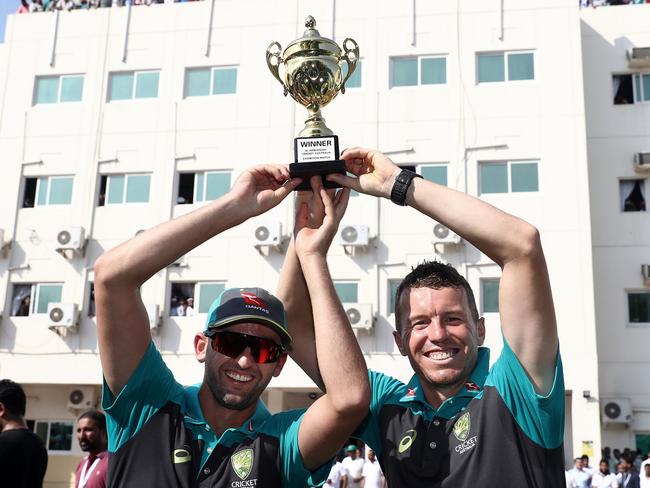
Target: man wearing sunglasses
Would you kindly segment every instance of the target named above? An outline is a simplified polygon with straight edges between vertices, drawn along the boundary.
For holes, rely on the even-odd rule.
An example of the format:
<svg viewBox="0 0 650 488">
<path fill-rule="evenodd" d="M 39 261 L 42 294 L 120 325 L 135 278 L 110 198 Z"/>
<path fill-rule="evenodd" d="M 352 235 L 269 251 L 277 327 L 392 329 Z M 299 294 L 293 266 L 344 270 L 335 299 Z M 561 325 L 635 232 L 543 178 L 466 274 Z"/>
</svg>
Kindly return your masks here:
<svg viewBox="0 0 650 488">
<path fill-rule="evenodd" d="M 282 303 L 262 288 L 226 289 L 210 308 L 204 332 L 194 336 L 195 358 L 204 365 L 203 383 L 185 388 L 176 382 L 151 340 L 148 320 L 138 289 L 151 276 L 208 239 L 278 205 L 301 181 L 289 179 L 287 167 L 270 165 L 251 168 L 240 175 L 228 194 L 193 212 L 146 231 L 103 255 L 94 266 L 99 348 L 104 375 L 103 407 L 107 413 L 110 458 L 108 487 L 186 487 L 237 488 L 257 486 L 305 487 L 325 482 L 332 458 L 367 412 L 370 393 L 363 356 L 332 285 L 325 256 L 348 202 L 349 190 L 340 191 L 333 199 L 324 191 L 319 177 L 310 182 L 324 215 L 321 226 L 314 220 L 310 202 L 301 202 L 296 218 L 294 249 L 308 277 L 305 282 L 312 304 L 322 382 L 327 392 L 305 411 L 290 411 L 271 416 L 259 398 L 269 381 L 282 370 L 291 340 Z"/>
<path fill-rule="evenodd" d="M 464 277 L 451 266 L 435 262 L 422 263 L 407 275 L 398 288 L 395 300 L 395 343 L 401 354 L 407 357 L 415 374 L 407 385 L 379 372 L 370 372 L 372 396 L 369 414 L 355 433 L 376 452 L 389 486 L 401 487 L 424 486 L 466 487 L 489 486 L 565 488 L 563 466 L 564 388 L 555 315 L 548 273 L 538 231 L 533 226 L 476 198 L 423 179 L 416 174 L 398 167 L 384 153 L 353 147 L 341 155 L 351 176 L 329 174 L 329 179 L 357 191 L 390 200 L 399 205 L 411 207 L 456 232 L 501 267 L 499 305 L 503 350 L 490 369 L 488 348 L 482 347 L 486 332 L 484 321 L 479 315 L 471 288 Z M 284 301 L 294 335 L 301 337 L 301 352 L 293 356 L 310 376 L 317 377 L 318 371 L 309 337 L 308 300 L 296 258 L 292 268 L 284 267 L 277 293 Z"/>
</svg>

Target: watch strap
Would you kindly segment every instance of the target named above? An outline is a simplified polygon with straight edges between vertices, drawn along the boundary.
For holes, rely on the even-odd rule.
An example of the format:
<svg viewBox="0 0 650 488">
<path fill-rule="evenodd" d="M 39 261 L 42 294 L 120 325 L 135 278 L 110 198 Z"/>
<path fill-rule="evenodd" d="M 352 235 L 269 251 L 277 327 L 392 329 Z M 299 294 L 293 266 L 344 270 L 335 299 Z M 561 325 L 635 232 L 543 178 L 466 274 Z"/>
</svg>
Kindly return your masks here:
<svg viewBox="0 0 650 488">
<path fill-rule="evenodd" d="M 414 178 L 422 178 L 422 176 L 410 170 L 402 169 L 395 179 L 395 181 L 392 188 L 390 197 L 391 201 L 398 205 L 402 206 L 406 206 L 406 198 L 408 190 Z"/>
</svg>

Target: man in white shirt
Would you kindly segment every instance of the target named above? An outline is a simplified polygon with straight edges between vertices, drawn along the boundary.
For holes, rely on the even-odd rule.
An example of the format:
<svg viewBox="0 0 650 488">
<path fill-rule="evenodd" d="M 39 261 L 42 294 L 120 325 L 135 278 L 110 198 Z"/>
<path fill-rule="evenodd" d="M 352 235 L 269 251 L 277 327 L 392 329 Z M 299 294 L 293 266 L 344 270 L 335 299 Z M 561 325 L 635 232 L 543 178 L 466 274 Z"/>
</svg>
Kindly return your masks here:
<svg viewBox="0 0 650 488">
<path fill-rule="evenodd" d="M 330 470 L 327 481 L 323 485 L 324 487 L 333 488 L 340 488 L 340 482 L 342 477 L 345 473 L 345 469 L 337 456 L 337 460 Z"/>
<path fill-rule="evenodd" d="M 567 476 L 567 487 L 572 488 L 590 488 L 591 484 L 591 476 L 588 472 L 583 469 L 582 460 L 581 458 L 575 458 L 574 463 L 574 468 L 568 471 Z"/>
<path fill-rule="evenodd" d="M 650 488 L 650 462 L 647 461 L 642 464 L 642 470 L 640 476 L 640 488 Z"/>
<path fill-rule="evenodd" d="M 364 488 L 385 488 L 385 478 L 379 465 L 379 463 L 376 459 L 375 452 L 369 448 L 367 462 L 363 465 L 362 474 L 364 481 Z"/>
<path fill-rule="evenodd" d="M 607 459 L 602 459 L 599 464 L 599 470 L 593 475 L 591 483 L 591 488 L 618 488 L 619 486 L 615 474 L 610 472 L 609 467 L 609 463 Z"/>
<path fill-rule="evenodd" d="M 359 456 L 359 448 L 354 444 L 349 444 L 346 449 L 347 457 L 343 459 L 342 464 L 345 469 L 345 474 L 347 481 L 346 488 L 361 488 L 362 484 L 363 476 L 362 472 L 364 464 L 365 463 L 363 458 Z"/>
</svg>

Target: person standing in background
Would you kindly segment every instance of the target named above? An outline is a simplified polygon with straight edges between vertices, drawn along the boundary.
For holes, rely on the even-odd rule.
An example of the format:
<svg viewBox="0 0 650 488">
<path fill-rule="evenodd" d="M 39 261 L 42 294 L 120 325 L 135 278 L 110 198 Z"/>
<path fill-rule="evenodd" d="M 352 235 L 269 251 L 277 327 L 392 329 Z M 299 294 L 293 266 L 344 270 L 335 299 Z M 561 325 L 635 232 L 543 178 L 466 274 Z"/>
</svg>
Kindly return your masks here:
<svg viewBox="0 0 650 488">
<path fill-rule="evenodd" d="M 108 467 L 108 453 L 107 448 L 108 440 L 106 426 L 106 419 L 103 413 L 95 409 L 92 409 L 85 412 L 78 418 L 76 434 L 79 445 L 82 451 L 88 453 L 77 465 L 75 476 L 75 488 L 106 488 L 106 483 Z"/>
</svg>

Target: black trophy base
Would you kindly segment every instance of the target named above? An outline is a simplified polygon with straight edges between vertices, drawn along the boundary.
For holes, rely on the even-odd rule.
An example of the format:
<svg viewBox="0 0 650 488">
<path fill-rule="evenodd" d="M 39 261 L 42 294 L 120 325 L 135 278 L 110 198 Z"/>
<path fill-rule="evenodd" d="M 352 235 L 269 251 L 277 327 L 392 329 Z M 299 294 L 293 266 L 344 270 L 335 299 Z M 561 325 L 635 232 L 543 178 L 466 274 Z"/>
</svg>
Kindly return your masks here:
<svg viewBox="0 0 650 488">
<path fill-rule="evenodd" d="M 311 162 L 293 163 L 289 165 L 290 175 L 291 178 L 300 177 L 303 181 L 294 191 L 311 191 L 310 177 L 317 175 L 323 177 L 329 174 L 336 173 L 346 175 L 345 161 L 341 160 L 336 160 L 332 161 L 325 161 Z M 324 188 L 338 188 L 342 186 L 337 183 L 322 178 Z"/>
</svg>

